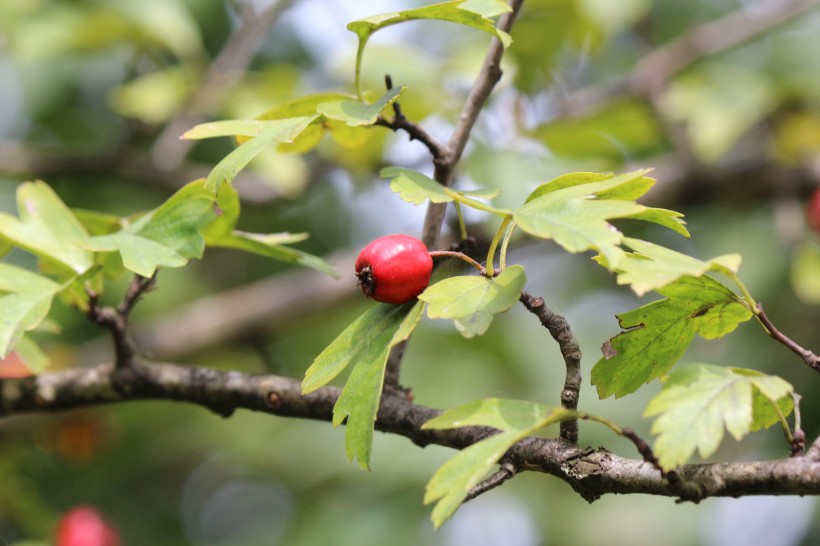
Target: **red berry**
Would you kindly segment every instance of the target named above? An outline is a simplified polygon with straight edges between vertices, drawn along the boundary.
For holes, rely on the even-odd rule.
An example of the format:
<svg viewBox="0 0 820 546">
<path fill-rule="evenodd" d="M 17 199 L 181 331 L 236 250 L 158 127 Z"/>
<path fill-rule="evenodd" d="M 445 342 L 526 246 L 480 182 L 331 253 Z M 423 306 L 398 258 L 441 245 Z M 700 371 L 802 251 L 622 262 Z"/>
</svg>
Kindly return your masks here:
<svg viewBox="0 0 820 546">
<path fill-rule="evenodd" d="M 429 284 L 432 270 L 432 259 L 423 243 L 417 239 L 403 234 L 396 234 L 378 238 L 366 246 L 360 253 L 354 265 L 362 292 L 367 296 L 379 302 L 396 304 L 408 302 L 417 297 Z"/>
<path fill-rule="evenodd" d="M 820 187 L 813 192 L 808 201 L 806 212 L 808 224 L 814 231 L 820 233 Z"/>
<path fill-rule="evenodd" d="M 56 546 L 119 546 L 120 542 L 117 533 L 107 525 L 96 508 L 89 506 L 77 506 L 64 513 L 58 524 L 56 534 Z"/>
</svg>

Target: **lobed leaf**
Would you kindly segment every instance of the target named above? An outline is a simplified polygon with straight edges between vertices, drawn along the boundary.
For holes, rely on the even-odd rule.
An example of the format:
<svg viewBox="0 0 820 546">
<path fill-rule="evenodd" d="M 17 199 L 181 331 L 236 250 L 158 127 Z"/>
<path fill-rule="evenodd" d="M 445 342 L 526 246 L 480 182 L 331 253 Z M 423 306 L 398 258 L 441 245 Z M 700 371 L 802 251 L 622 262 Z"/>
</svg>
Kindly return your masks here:
<svg viewBox="0 0 820 546">
<path fill-rule="evenodd" d="M 507 12 L 511 9 L 507 3 L 501 0 L 455 0 L 418 8 L 376 15 L 348 23 L 347 28 L 358 36 L 361 50 L 370 37 L 379 30 L 403 22 L 424 19 L 441 20 L 468 26 L 491 34 L 500 40 L 506 49 L 512 41 L 508 34 L 498 29 L 490 18 Z"/>
<path fill-rule="evenodd" d="M 644 384 L 667 373 L 682 355 L 697 334 L 708 339 L 718 338 L 732 331 L 741 323 L 750 319 L 752 314 L 748 307 L 728 288 L 708 276 L 698 277 L 685 276 L 659 290 L 666 298 L 646 305 L 618 316 L 620 327 L 626 330 L 604 343 L 604 356 L 592 367 L 591 382 L 596 386 L 600 399 L 614 395 L 620 397 L 635 391 Z"/>
<path fill-rule="evenodd" d="M 44 320 L 50 309 L 53 299 L 63 287 L 59 284 L 45 277 L 21 268 L 0 261 L 0 358 L 5 358 L 18 343 L 26 332 L 35 328 Z"/>
<path fill-rule="evenodd" d="M 645 210 L 625 217 L 624 218 L 654 223 L 667 228 L 678 233 L 687 238 L 691 236 L 685 226 L 686 222 L 682 220 L 683 214 L 678 212 L 666 209 L 647 207 Z"/>
<path fill-rule="evenodd" d="M 313 124 L 308 127 L 291 143 L 278 143 L 277 151 L 284 152 L 304 153 L 317 146 L 326 131 L 330 132 L 335 141 L 344 147 L 358 147 L 367 140 L 367 127 L 349 127 L 341 122 L 320 117 Z M 304 116 L 309 116 L 317 114 L 317 105 L 324 103 L 356 99 L 353 95 L 335 92 L 327 92 L 309 95 L 288 101 L 277 106 L 257 117 L 258 120 L 272 120 Z M 237 136 L 237 142 L 241 144 L 248 140 L 248 137 Z"/>
<path fill-rule="evenodd" d="M 468 338 L 485 333 L 493 319 L 494 315 L 507 311 L 518 301 L 526 281 L 526 275 L 522 266 L 516 265 L 504 269 L 498 276 L 491 278 L 480 276 L 458 276 L 445 279 L 429 287 L 418 298 L 428 304 L 427 313 L 431 319 L 441 318 L 454 320 L 456 327 L 464 337 Z"/>
<path fill-rule="evenodd" d="M 736 254 L 720 256 L 707 261 L 703 261 L 649 242 L 627 237 L 622 243 L 636 252 L 624 254 L 613 269 L 618 273 L 617 280 L 618 284 L 628 284 L 636 294 L 642 295 L 649 291 L 656 290 L 684 276 L 699 277 L 709 271 L 730 271 L 736 274 L 742 258 Z M 608 265 L 606 259 L 595 258 L 604 265 Z"/>
<path fill-rule="evenodd" d="M 526 232 L 539 238 L 552 239 L 570 253 L 597 250 L 607 257 L 610 264 L 617 264 L 624 252 L 617 247 L 625 237 L 606 220 L 631 216 L 643 212 L 646 208 L 632 201 L 612 200 L 601 196 L 618 195 L 618 191 L 626 192 L 631 184 L 645 185 L 641 182 L 646 170 L 598 180 L 600 176 L 593 173 L 579 173 L 558 178 L 536 189 L 524 205 L 513 212 L 514 221 Z"/>
<path fill-rule="evenodd" d="M 17 190 L 17 203 L 20 219 L 0 212 L 0 238 L 45 260 L 56 264 L 68 274 L 79 274 L 88 270 L 93 264 L 93 254 L 80 246 L 89 236 L 80 222 L 50 187 L 42 181 L 22 183 Z"/>
<path fill-rule="evenodd" d="M 390 349 L 397 344 L 407 339 L 420 319 L 423 305 L 419 302 L 399 305 L 379 304 L 373 307 L 351 324 L 329 345 L 319 354 L 308 369 L 302 382 L 302 394 L 309 394 L 329 383 L 354 361 L 355 365 L 334 408 L 333 425 L 337 426 L 347 419 L 346 452 L 349 460 L 356 458 L 362 468 L 368 469 L 372 444 L 373 423 L 375 419 L 384 379 L 384 370 Z"/>
<path fill-rule="evenodd" d="M 490 470 L 497 461 L 518 441 L 547 426 L 575 416 L 575 412 L 559 408 L 553 408 L 533 402 L 501 399 L 487 399 L 472 402 L 448 411 L 424 424 L 422 429 L 445 429 L 466 426 L 486 426 L 500 429 L 500 433 L 476 443 L 462 450 L 436 471 L 426 487 L 424 503 L 429 504 L 438 501 L 432 512 L 433 525 L 438 528 L 455 513 L 469 492 Z"/>
<path fill-rule="evenodd" d="M 98 252 L 119 252 L 125 268 L 145 277 L 151 277 L 159 266 L 181 267 L 187 264 L 190 258 L 200 258 L 204 252 L 205 240 L 200 231 L 217 219 L 214 195 L 205 189 L 204 183 L 200 180 L 191 183 L 182 188 L 158 208 L 142 216 L 135 222 L 125 226 L 117 232 L 111 234 L 91 237 L 84 243 L 85 248 Z"/>
<path fill-rule="evenodd" d="M 725 368 L 707 364 L 697 364 L 680 369 L 667 378 L 663 390 L 650 401 L 644 413 L 647 417 L 657 416 L 652 427 L 652 433 L 658 436 L 653 448 L 663 469 L 670 470 L 679 465 L 686 463 L 696 449 L 703 458 L 713 455 L 722 440 L 725 428 L 737 441 L 756 428 L 771 425 L 780 419 L 760 420 L 759 415 L 776 414 L 793 389 L 789 383 L 777 377 L 767 376 L 756 371 L 737 368 Z M 788 409 L 784 416 L 791 410 L 787 403 L 781 407 Z"/>
</svg>

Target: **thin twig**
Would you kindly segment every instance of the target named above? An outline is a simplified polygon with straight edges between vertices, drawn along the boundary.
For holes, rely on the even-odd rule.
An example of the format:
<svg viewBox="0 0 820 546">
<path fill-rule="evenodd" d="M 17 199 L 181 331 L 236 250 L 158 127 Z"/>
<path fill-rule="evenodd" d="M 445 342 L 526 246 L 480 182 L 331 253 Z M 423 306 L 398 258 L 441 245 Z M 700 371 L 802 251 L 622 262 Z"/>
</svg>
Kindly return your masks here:
<svg viewBox="0 0 820 546">
<path fill-rule="evenodd" d="M 150 277 L 144 277 L 140 275 L 135 275 L 124 297 L 122 302 L 117 308 L 117 312 L 122 315 L 128 316 L 136 304 L 141 298 L 143 294 L 154 288 L 156 279 L 156 273 Z"/>
<path fill-rule="evenodd" d="M 132 339 L 128 328 L 129 316 L 134 307 L 144 293 L 154 287 L 156 274 L 149 278 L 135 275 L 124 296 L 123 300 L 116 308 L 99 305 L 99 295 L 91 290 L 86 290 L 89 300 L 87 314 L 90 319 L 97 324 L 109 330 L 115 347 L 115 364 L 118 369 L 130 368 L 136 355 L 136 346 Z"/>
<path fill-rule="evenodd" d="M 405 131 L 408 135 L 411 141 L 415 140 L 420 142 L 426 146 L 433 158 L 434 162 L 445 160 L 450 154 L 449 149 L 426 131 L 422 126 L 407 119 L 401 109 L 400 103 L 397 101 L 392 104 L 394 113 L 394 117 L 390 120 L 381 115 L 378 116 L 375 125 L 386 127 L 395 132 L 399 130 Z M 388 90 L 394 86 L 390 75 L 385 75 L 385 83 Z"/>
<path fill-rule="evenodd" d="M 420 126 L 409 126 L 419 139 L 429 147 L 434 160 L 434 179 L 444 186 L 449 186 L 456 166 L 467 144 L 470 134 L 483 106 L 492 90 L 501 77 L 500 61 L 505 49 L 498 39 L 493 38 L 481 69 L 468 94 L 457 124 L 446 146 L 442 146 L 424 132 L 420 131 Z M 439 237 L 446 210 L 446 204 L 429 203 L 421 235 L 421 239 L 428 248 L 434 250 L 438 247 Z M 385 378 L 385 389 L 400 389 L 399 384 L 401 361 L 404 346 L 400 345 L 391 354 L 388 360 Z M 503 15 L 499 20 L 498 29 L 509 32 L 524 0 L 511 0 L 512 11 Z M 402 113 L 400 106 L 394 106 L 395 121 L 408 123 Z M 388 76 L 385 83 L 392 88 L 392 79 Z"/>
<path fill-rule="evenodd" d="M 581 373 L 580 369 L 581 355 L 580 347 L 565 318 L 556 314 L 548 308 L 542 298 L 533 296 L 522 290 L 520 300 L 527 309 L 538 317 L 558 344 L 565 362 L 566 372 L 564 387 L 561 393 L 561 404 L 564 409 L 577 410 L 581 384 Z M 573 445 L 578 445 L 578 424 L 577 420 L 561 421 L 560 428 L 560 437 Z"/>
<path fill-rule="evenodd" d="M 678 478 L 674 471 L 665 471 L 661 466 L 650 445 L 644 439 L 639 436 L 631 429 L 627 428 L 623 428 L 621 431 L 621 435 L 631 441 L 643 458 L 643 460 L 651 465 L 661 472 L 662 475 L 674 481 L 678 479 Z"/>
<path fill-rule="evenodd" d="M 501 461 L 499 470 L 471 488 L 463 502 L 471 500 L 501 485 L 513 477 L 517 474 L 515 466 L 509 461 Z"/>
<path fill-rule="evenodd" d="M 790 449 L 792 457 L 801 456 L 805 454 L 806 438 L 804 430 L 802 428 L 802 423 L 800 405 L 801 397 L 797 392 L 792 392 L 791 396 L 793 400 L 794 427 L 794 431 L 792 434 L 791 447 Z"/>
<path fill-rule="evenodd" d="M 811 351 L 804 348 L 792 340 L 776 328 L 765 313 L 761 304 L 757 303 L 757 318 L 765 328 L 770 337 L 784 345 L 803 359 L 805 363 L 815 371 L 820 373 L 820 357 Z"/>
</svg>

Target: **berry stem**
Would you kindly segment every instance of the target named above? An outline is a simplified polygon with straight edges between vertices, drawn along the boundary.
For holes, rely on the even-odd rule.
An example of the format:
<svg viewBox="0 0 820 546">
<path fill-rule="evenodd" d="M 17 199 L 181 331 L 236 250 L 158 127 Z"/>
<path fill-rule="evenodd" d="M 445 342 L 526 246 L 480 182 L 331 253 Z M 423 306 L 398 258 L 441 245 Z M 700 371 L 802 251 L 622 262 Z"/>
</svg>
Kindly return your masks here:
<svg viewBox="0 0 820 546">
<path fill-rule="evenodd" d="M 430 251 L 429 254 L 432 257 L 439 257 L 444 256 L 457 258 L 469 264 L 478 270 L 481 275 L 492 277 L 493 275 L 488 273 L 488 270 L 474 259 L 461 252 L 453 251 Z"/>
</svg>

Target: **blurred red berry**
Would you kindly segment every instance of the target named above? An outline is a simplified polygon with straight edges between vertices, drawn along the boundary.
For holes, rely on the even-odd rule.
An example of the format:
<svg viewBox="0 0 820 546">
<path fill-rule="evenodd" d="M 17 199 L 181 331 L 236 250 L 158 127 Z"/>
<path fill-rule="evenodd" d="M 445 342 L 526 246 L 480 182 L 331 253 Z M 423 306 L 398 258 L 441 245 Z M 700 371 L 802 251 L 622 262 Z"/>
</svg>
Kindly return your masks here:
<svg viewBox="0 0 820 546">
<path fill-rule="evenodd" d="M 820 233 L 820 187 L 813 192 L 808 201 L 806 210 L 807 220 L 810 227 L 816 232 Z"/>
<path fill-rule="evenodd" d="M 120 540 L 115 530 L 107 525 L 96 508 L 89 506 L 77 506 L 64 513 L 58 524 L 56 534 L 56 546 L 120 546 Z"/>
<path fill-rule="evenodd" d="M 403 234 L 396 234 L 381 237 L 373 241 L 362 250 L 355 263 L 355 269 L 362 292 L 367 296 L 379 302 L 397 304 L 408 302 L 417 297 L 429 285 L 432 269 L 432 259 L 423 243 L 419 240 Z"/>
</svg>

